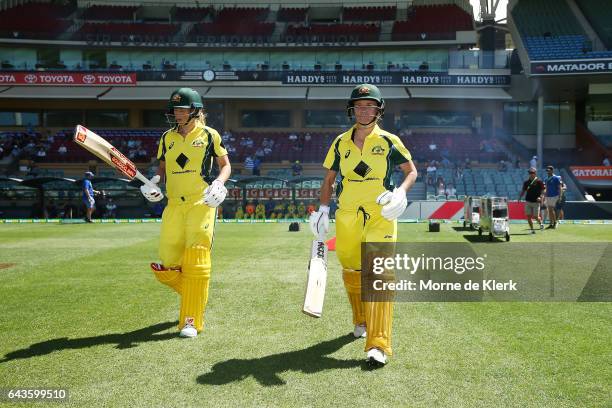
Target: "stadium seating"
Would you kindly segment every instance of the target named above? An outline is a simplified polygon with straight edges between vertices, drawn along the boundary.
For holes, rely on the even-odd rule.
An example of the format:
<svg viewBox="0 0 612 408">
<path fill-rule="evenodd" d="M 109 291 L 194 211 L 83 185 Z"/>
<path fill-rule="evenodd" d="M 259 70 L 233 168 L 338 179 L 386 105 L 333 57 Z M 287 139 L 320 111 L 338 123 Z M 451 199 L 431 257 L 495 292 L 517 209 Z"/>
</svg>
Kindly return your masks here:
<svg viewBox="0 0 612 408">
<path fill-rule="evenodd" d="M 108 35 L 114 41 L 121 41 L 124 36 L 136 35 L 147 36 L 172 36 L 176 34 L 181 27 L 176 24 L 144 23 L 85 23 L 74 35 L 74 39 L 84 39 L 88 35 Z"/>
<path fill-rule="evenodd" d="M 321 37 L 330 38 L 352 36 L 357 36 L 360 41 L 365 41 L 369 42 L 378 41 L 381 27 L 377 24 L 312 24 L 310 25 L 288 25 L 285 34 L 286 36 L 295 37 L 308 37 L 313 38 Z"/>
<path fill-rule="evenodd" d="M 457 191 L 457 197 L 468 195 L 475 196 L 505 196 L 512 200 L 517 200 L 522 189 L 523 183 L 527 178 L 526 169 L 509 169 L 503 172 L 490 168 L 476 168 L 472 169 L 465 169 L 461 178 L 456 177 L 452 169 L 439 169 L 436 173 L 436 177 L 440 176 L 443 178 L 445 185 L 453 184 Z M 427 186 L 426 194 L 428 199 L 449 199 L 445 196 L 439 196 L 434 186 Z M 581 199 L 572 192 L 567 191 L 567 200 L 574 200 Z M 546 178 L 545 170 L 541 170 L 537 175 L 542 179 Z"/>
<path fill-rule="evenodd" d="M 199 22 L 203 20 L 207 17 L 213 14 L 214 10 L 211 5 L 208 7 L 179 7 L 175 8 L 174 13 L 174 21 L 179 22 Z"/>
<path fill-rule="evenodd" d="M 584 15 L 589 21 L 591 25 L 608 49 L 612 49 L 612 9 L 609 0 L 576 0 L 577 5 L 579 6 Z"/>
<path fill-rule="evenodd" d="M 405 21 L 396 21 L 393 26 L 392 39 L 396 41 L 432 40 L 455 39 L 456 31 L 469 31 L 474 29 L 473 17 L 457 5 L 428 5 L 426 6 L 418 6 L 412 7 L 409 11 L 408 19 Z"/>
<path fill-rule="evenodd" d="M 305 22 L 308 12 L 308 8 L 287 8 L 281 7 L 277 14 L 277 20 L 283 22 Z"/>
<path fill-rule="evenodd" d="M 139 8 L 138 6 L 124 6 L 102 5 L 92 5 L 83 12 L 82 18 L 86 20 L 99 20 L 103 21 L 126 20 L 133 20 L 134 14 Z"/>
<path fill-rule="evenodd" d="M 494 146 L 493 152 L 480 152 L 480 138 L 470 134 L 430 133 L 420 132 L 422 133 L 414 133 L 407 136 L 400 136 L 405 145 L 411 152 L 412 156 L 419 162 L 434 160 L 441 160 L 442 152 L 449 151 L 444 155 L 450 160 L 455 162 L 464 161 L 467 156 L 472 160 L 476 160 L 482 163 L 496 163 L 502 160 L 506 160 L 507 156 L 499 146 Z M 432 151 L 429 147 L 432 143 L 436 145 L 436 149 Z M 495 139 L 491 142 L 495 143 Z"/>
<path fill-rule="evenodd" d="M 49 3 L 28 3 L 3 10 L 0 13 L 0 36 L 10 38 L 42 38 L 44 39 L 55 38 L 69 28 L 72 22 L 64 19 L 75 11 L 75 7 L 71 6 L 62 6 Z"/>
<path fill-rule="evenodd" d="M 192 39 L 195 36 L 261 36 L 266 37 L 271 36 L 274 30 L 274 23 L 267 23 L 251 22 L 247 24 L 235 24 L 235 22 L 231 22 L 221 21 L 223 22 L 203 23 L 195 24 L 189 35 Z"/>
<path fill-rule="evenodd" d="M 396 16 L 397 10 L 397 6 L 363 6 L 359 7 L 345 7 L 343 10 L 343 21 L 373 21 L 394 20 Z"/>
<path fill-rule="evenodd" d="M 573 59 L 598 58 L 612 58 L 612 51 L 592 51 L 592 44 L 569 7 L 565 1 L 551 3 L 545 0 L 520 1 L 512 12 L 517 27 L 523 38 L 525 46 L 531 59 L 538 60 Z M 609 6 L 608 11 L 602 11 L 602 15 L 608 14 Z M 611 20 L 606 20 L 609 28 Z M 606 27 L 605 22 L 598 27 Z M 605 41 L 603 35 L 601 39 Z"/>
</svg>

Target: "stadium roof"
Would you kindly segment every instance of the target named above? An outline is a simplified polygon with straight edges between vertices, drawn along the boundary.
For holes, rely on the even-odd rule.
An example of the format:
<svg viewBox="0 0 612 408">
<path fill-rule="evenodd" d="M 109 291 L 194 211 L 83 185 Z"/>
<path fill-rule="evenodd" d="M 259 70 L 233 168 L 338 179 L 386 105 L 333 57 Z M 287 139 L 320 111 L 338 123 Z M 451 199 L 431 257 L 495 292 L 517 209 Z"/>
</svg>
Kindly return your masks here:
<svg viewBox="0 0 612 408">
<path fill-rule="evenodd" d="M 226 87 L 221 86 L 217 87 L 211 87 L 208 92 L 202 96 L 207 99 L 302 99 L 306 99 L 306 93 L 307 87 L 279 86 L 246 86 Z"/>
<path fill-rule="evenodd" d="M 69 86 L 64 87 L 58 86 L 15 86 L 0 93 L 0 98 L 9 98 L 46 99 L 68 98 L 79 99 L 96 99 L 100 95 L 105 93 L 109 88 L 103 87 L 83 87 Z"/>
<path fill-rule="evenodd" d="M 512 98 L 505 90 L 498 88 L 474 88 L 452 87 L 432 87 L 428 88 L 420 87 L 410 87 L 408 90 L 412 98 L 450 99 L 476 99 L 499 100 L 511 100 Z"/>
<path fill-rule="evenodd" d="M 343 100 L 348 99 L 354 86 L 345 86 L 343 87 L 310 87 L 308 95 L 308 100 Z M 393 87 L 381 87 L 381 91 L 385 99 L 409 99 L 410 97 L 404 87 L 398 86 Z"/>
<path fill-rule="evenodd" d="M 139 86 L 137 87 L 113 87 L 110 91 L 105 94 L 100 96 L 98 99 L 106 101 L 111 100 L 168 100 L 172 92 L 179 86 Z M 194 87 L 194 89 L 202 95 L 209 89 L 206 87 L 202 88 Z"/>
</svg>

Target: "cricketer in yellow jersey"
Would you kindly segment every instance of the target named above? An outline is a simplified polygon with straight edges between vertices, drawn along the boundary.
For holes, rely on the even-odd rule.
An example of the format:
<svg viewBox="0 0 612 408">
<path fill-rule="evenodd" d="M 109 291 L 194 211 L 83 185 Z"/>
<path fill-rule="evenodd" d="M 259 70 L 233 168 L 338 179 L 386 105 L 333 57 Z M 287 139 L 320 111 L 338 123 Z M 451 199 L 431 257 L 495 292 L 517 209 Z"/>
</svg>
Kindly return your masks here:
<svg viewBox="0 0 612 408">
<path fill-rule="evenodd" d="M 161 136 L 157 157 L 160 163 L 157 175 L 150 180 L 156 184 L 165 179 L 168 203 L 163 211 L 159 253 L 162 263 L 150 264 L 157 279 L 177 292 L 181 298 L 179 320 L 180 336 L 185 337 L 195 337 L 203 328 L 205 307 L 207 302 L 211 265 L 210 254 L 212 247 L 216 214 L 216 209 L 223 201 L 227 193 L 224 183 L 228 180 L 231 170 L 228 154 L 217 131 L 205 125 L 202 99 L 196 91 L 188 88 L 180 88 L 173 92 L 168 103 L 167 119 L 174 126 Z M 143 185 L 140 190 L 149 201 L 159 201 L 160 191 Z M 213 160 L 219 165 L 219 175 L 213 180 L 211 176 Z"/>
<path fill-rule="evenodd" d="M 323 239 L 328 231 L 330 202 L 334 183 L 339 173 L 340 179 L 337 186 L 338 208 L 335 214 L 336 220 L 336 252 L 343 269 L 343 279 L 353 313 L 354 337 L 366 337 L 366 361 L 373 366 L 383 366 L 391 353 L 392 302 L 363 302 L 361 295 L 361 242 L 395 242 L 397 238 L 397 219 L 404 211 L 407 205 L 406 194 L 416 180 L 417 172 L 409 152 L 398 137 L 381 129 L 377 123 L 384 113 L 385 103 L 380 91 L 375 85 L 364 84 L 353 88 L 347 107 L 348 116 L 356 121 L 353 127 L 337 137 L 330 148 L 323 165 L 327 171 L 321 190 L 321 198 L 319 210 L 311 214 L 310 221 L 311 230 L 319 239 Z M 391 173 L 398 164 L 404 175 L 404 181 L 392 191 Z"/>
</svg>

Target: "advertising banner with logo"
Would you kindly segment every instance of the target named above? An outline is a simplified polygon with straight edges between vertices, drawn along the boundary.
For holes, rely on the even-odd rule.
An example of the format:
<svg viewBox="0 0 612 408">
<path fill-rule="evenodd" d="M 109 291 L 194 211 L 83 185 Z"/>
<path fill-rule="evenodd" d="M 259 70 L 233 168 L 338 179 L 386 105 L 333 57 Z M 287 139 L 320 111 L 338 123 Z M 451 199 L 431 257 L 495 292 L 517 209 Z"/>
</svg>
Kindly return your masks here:
<svg viewBox="0 0 612 408">
<path fill-rule="evenodd" d="M 289 85 L 354 85 L 364 83 L 379 85 L 437 86 L 475 86 L 479 87 L 488 86 L 498 87 L 503 86 L 510 86 L 512 78 L 508 75 L 450 75 L 445 72 L 403 72 L 375 71 L 360 73 L 356 73 L 348 71 L 270 71 L 228 70 L 222 71 L 205 70 L 201 71 L 144 71 L 138 73 L 138 81 L 199 81 L 203 80 L 207 82 L 220 81 L 277 81 Z"/>
<path fill-rule="evenodd" d="M 575 178 L 582 184 L 586 186 L 603 187 L 603 186 L 612 187 L 612 167 L 600 166 L 571 166 L 570 169 Z"/>
<path fill-rule="evenodd" d="M 102 72 L 83 73 L 67 72 L 9 72 L 5 71 L 0 73 L 0 85 L 50 85 L 73 86 L 135 86 L 137 83 L 137 77 L 136 73 L 124 73 Z"/>
<path fill-rule="evenodd" d="M 612 59 L 591 59 L 587 60 L 577 60 L 555 61 L 531 62 L 531 75 L 562 75 L 583 74 L 612 73 Z"/>
</svg>

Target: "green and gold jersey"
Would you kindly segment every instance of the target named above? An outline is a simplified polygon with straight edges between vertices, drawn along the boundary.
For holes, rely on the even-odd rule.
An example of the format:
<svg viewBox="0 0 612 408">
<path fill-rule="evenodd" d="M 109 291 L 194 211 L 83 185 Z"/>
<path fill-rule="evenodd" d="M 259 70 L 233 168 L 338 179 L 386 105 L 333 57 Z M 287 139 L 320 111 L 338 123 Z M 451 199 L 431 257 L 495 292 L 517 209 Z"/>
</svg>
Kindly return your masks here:
<svg viewBox="0 0 612 408">
<path fill-rule="evenodd" d="M 362 151 L 353 142 L 354 127 L 337 137 L 332 144 L 327 154 L 323 166 L 328 169 L 339 173 L 340 177 L 336 191 L 339 207 L 345 209 L 356 209 L 363 205 L 375 204 L 377 196 L 384 191 L 393 189 L 391 177 L 394 167 L 412 160 L 411 154 L 405 147 L 399 137 L 381 129 L 376 125 L 371 132 L 365 139 Z"/>
<path fill-rule="evenodd" d="M 201 196 L 211 180 L 211 172 L 214 158 L 224 156 L 228 154 L 223 144 L 219 133 L 214 129 L 206 126 L 196 125 L 192 131 L 183 138 L 174 128 L 167 131 L 162 135 L 159 145 L 157 157 L 160 161 L 165 161 L 167 195 L 171 200 L 183 197 Z"/>
</svg>

